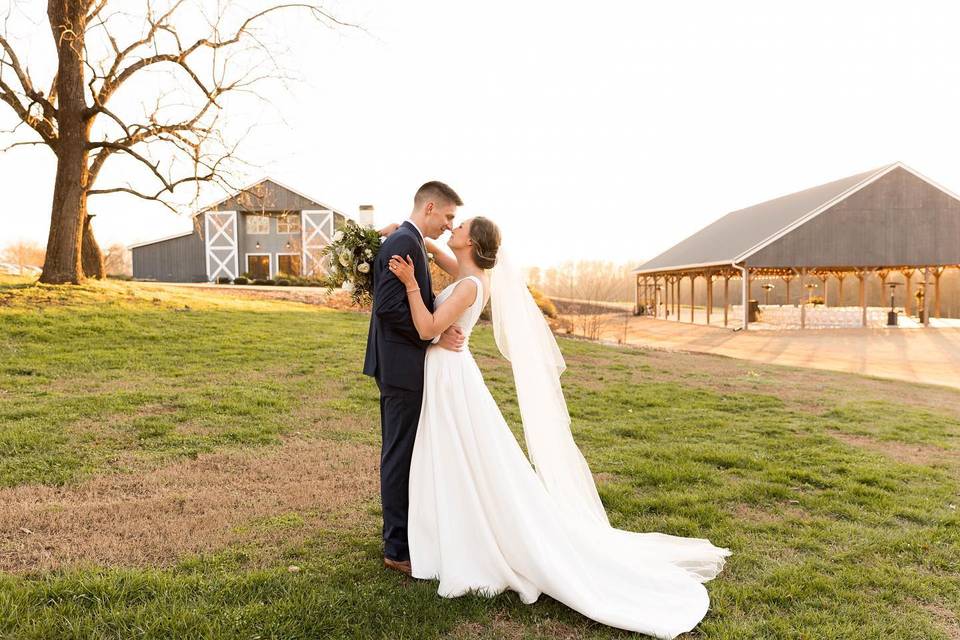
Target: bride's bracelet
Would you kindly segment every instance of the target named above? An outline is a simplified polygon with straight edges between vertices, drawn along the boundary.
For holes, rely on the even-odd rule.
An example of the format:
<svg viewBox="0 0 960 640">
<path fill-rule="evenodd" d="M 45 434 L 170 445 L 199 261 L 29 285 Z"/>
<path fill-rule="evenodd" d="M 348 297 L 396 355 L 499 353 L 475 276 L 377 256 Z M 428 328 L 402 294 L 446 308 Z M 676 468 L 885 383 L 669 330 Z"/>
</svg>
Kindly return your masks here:
<svg viewBox="0 0 960 640">
<path fill-rule="evenodd" d="M 420 291 L 420 288 L 418 287 L 414 289 L 406 289 L 406 291 L 409 295 L 409 293 L 414 293 Z"/>
</svg>

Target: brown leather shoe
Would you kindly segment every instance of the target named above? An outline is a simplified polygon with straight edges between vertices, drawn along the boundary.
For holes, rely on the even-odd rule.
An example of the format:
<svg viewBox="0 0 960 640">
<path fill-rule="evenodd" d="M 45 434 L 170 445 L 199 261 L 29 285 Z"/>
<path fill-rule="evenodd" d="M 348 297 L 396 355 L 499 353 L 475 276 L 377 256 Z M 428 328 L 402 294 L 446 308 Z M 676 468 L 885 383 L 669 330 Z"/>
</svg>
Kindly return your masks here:
<svg viewBox="0 0 960 640">
<path fill-rule="evenodd" d="M 410 577 L 412 571 L 410 561 L 399 561 L 384 557 L 383 561 L 385 567 L 402 573 Z"/>
</svg>

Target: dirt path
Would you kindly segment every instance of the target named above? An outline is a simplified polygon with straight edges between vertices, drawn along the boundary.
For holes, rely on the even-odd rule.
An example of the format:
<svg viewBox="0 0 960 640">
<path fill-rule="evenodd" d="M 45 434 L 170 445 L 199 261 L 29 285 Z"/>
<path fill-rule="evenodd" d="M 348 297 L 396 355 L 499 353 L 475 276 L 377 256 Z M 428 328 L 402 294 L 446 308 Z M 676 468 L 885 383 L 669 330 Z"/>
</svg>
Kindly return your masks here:
<svg viewBox="0 0 960 640">
<path fill-rule="evenodd" d="M 919 383 L 935 384 L 960 388 L 960 328 L 912 329 L 822 329 L 803 331 L 757 331 L 735 332 L 727 329 L 630 316 L 625 325 L 623 316 L 607 322 L 600 335 L 603 340 L 621 342 L 626 335 L 626 343 L 650 348 L 708 353 L 765 363 L 847 372 Z"/>
</svg>

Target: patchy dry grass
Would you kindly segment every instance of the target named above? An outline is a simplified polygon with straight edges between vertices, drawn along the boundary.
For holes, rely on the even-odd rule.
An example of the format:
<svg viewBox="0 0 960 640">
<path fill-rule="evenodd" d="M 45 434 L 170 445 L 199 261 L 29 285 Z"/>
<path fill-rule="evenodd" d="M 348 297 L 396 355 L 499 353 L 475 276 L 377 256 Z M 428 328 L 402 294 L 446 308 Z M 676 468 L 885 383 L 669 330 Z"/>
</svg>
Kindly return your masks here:
<svg viewBox="0 0 960 640">
<path fill-rule="evenodd" d="M 0 284 L 0 638 L 544 638 L 623 638 L 627 635 L 591 622 L 546 597 L 529 607 L 512 595 L 440 600 L 433 583 L 407 580 L 380 567 L 377 459 L 379 432 L 375 386 L 359 374 L 367 320 L 363 314 L 331 311 L 297 302 L 245 299 L 216 292 L 111 282 L 74 288 Z M 712 610 L 690 638 L 956 638 L 960 598 L 960 392 L 834 373 L 783 368 L 703 355 L 608 348 L 577 340 L 560 342 L 569 366 L 564 382 L 576 437 L 595 474 L 612 522 L 627 529 L 706 537 L 735 551 L 723 575 L 711 584 Z M 471 344 L 507 420 L 519 421 L 509 366 L 497 355 L 489 330 L 479 329 Z"/>
<path fill-rule="evenodd" d="M 169 566 L 188 554 L 210 553 L 240 542 L 264 544 L 275 538 L 303 538 L 310 530 L 346 510 L 357 510 L 377 492 L 375 471 L 378 457 L 373 447 L 324 440 L 292 441 L 266 451 L 250 450 L 217 452 L 134 473 L 101 475 L 67 487 L 30 484 L 0 490 L 0 570 L 20 573 L 57 569 L 77 563 L 116 566 Z M 300 536 L 286 532 L 277 534 L 277 529 L 299 529 Z"/>
</svg>

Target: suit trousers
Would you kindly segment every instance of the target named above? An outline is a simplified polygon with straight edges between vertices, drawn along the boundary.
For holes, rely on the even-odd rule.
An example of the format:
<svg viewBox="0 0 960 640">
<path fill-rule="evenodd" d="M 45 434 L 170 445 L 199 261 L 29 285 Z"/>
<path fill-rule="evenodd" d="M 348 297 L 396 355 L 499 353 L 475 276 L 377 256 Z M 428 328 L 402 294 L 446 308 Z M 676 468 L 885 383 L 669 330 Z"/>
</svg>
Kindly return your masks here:
<svg viewBox="0 0 960 640">
<path fill-rule="evenodd" d="M 412 455 L 422 404 L 422 390 L 413 391 L 392 386 L 377 380 L 380 396 L 382 443 L 380 466 L 381 500 L 382 504 L 384 556 L 397 561 L 409 561 L 409 551 L 407 533 L 409 501 L 409 477 Z"/>
</svg>

